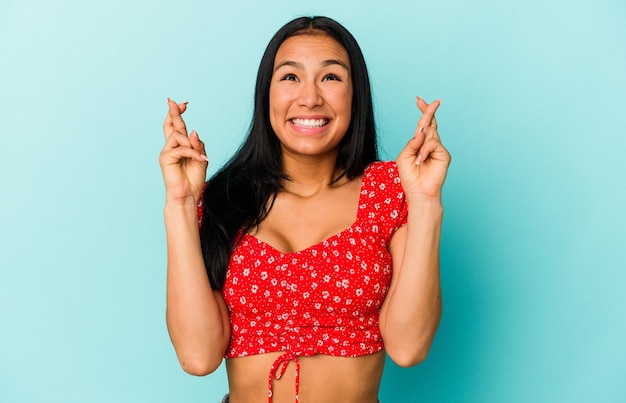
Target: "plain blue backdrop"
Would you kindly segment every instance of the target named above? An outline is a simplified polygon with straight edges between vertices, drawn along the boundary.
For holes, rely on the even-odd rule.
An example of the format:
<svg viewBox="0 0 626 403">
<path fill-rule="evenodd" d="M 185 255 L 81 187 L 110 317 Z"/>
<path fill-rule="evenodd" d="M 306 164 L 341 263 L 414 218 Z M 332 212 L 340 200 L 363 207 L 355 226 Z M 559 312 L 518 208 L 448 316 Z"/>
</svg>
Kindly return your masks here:
<svg viewBox="0 0 626 403">
<path fill-rule="evenodd" d="M 407 370 L 387 362 L 380 398 L 384 402 L 626 402 L 626 252 L 626 204 L 624 154 L 626 146 L 626 3 L 620 0 L 558 1 L 329 1 L 154 1 L 2 0 L 0 14 L 0 402 L 217 402 L 227 390 L 224 368 L 203 379 L 185 374 L 179 367 L 165 327 L 165 244 L 162 214 L 164 191 L 157 160 L 163 141 L 161 130 L 167 97 L 190 102 L 186 120 L 206 142 L 213 172 L 236 148 L 249 125 L 256 68 L 268 40 L 283 23 L 299 15 L 329 15 L 344 24 L 360 42 L 370 69 L 384 159 L 393 159 L 413 133 L 419 114 L 414 104 L 415 96 L 444 100 L 438 114 L 441 137 L 454 157 L 445 189 L 445 219 L 442 243 L 443 320 L 427 362 Z"/>
</svg>

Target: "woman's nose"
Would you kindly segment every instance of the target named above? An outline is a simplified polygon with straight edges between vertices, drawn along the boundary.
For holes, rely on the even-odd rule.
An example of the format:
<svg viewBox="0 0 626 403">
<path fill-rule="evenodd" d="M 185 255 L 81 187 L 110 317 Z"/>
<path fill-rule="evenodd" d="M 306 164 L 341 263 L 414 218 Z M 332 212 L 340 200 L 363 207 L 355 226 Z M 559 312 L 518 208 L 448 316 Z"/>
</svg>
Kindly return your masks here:
<svg viewBox="0 0 626 403">
<path fill-rule="evenodd" d="M 308 108 L 314 108 L 320 106 L 323 102 L 323 98 L 321 95 L 321 90 L 318 85 L 314 82 L 307 82 L 302 85 L 300 94 L 299 95 L 299 104 Z"/>
</svg>

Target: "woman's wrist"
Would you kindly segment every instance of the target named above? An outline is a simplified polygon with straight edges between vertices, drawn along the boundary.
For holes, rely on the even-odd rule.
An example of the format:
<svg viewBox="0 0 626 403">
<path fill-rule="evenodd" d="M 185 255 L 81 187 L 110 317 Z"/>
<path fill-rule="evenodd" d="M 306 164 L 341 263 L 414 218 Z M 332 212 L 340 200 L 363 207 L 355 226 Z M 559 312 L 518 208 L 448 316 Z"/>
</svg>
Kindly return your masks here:
<svg viewBox="0 0 626 403">
<path fill-rule="evenodd" d="M 183 221 L 192 220 L 197 223 L 198 217 L 198 206 L 197 202 L 193 203 L 189 201 L 185 202 L 181 201 L 166 201 L 164 209 L 164 213 L 166 222 L 172 222 L 168 219 L 172 219 L 176 221 Z"/>
<path fill-rule="evenodd" d="M 172 195 L 166 194 L 166 199 L 165 204 L 166 208 L 169 207 L 173 208 L 186 207 L 197 207 L 199 203 L 200 196 L 177 197 Z"/>
<path fill-rule="evenodd" d="M 442 201 L 441 196 L 432 197 L 428 196 L 424 196 L 420 195 L 421 196 L 408 197 L 406 198 L 409 208 L 414 207 L 421 208 L 419 207 L 434 209 L 438 208 L 443 209 L 443 205 Z"/>
<path fill-rule="evenodd" d="M 440 199 L 434 199 L 430 200 L 426 199 L 420 199 L 416 200 L 411 200 L 407 201 L 408 207 L 409 216 L 418 217 L 420 222 L 423 223 L 430 221 L 429 218 L 436 221 L 440 223 L 443 218 L 443 205 Z"/>
</svg>

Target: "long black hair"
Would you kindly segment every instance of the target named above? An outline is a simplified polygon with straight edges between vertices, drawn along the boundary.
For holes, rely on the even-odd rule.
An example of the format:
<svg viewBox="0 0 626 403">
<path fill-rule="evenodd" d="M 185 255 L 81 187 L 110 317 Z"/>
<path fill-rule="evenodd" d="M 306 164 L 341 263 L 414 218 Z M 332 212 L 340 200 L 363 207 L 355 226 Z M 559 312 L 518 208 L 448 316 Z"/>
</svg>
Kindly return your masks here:
<svg viewBox="0 0 626 403">
<path fill-rule="evenodd" d="M 231 253 L 240 235 L 256 227 L 267 215 L 275 196 L 281 188 L 281 183 L 289 179 L 283 171 L 280 144 L 271 126 L 269 118 L 269 92 L 276 54 L 281 44 L 290 37 L 303 34 L 324 34 L 334 39 L 346 49 L 351 63 L 353 91 L 351 123 L 339 146 L 336 164 L 341 176 L 351 179 L 360 176 L 367 165 L 378 159 L 377 142 L 370 84 L 365 61 L 360 48 L 354 37 L 341 24 L 327 17 L 301 17 L 288 22 L 271 39 L 261 60 L 256 80 L 253 116 L 248 136 L 235 154 L 208 182 L 203 195 L 203 214 L 200 232 L 201 245 L 206 268 L 212 288 L 222 290 Z"/>
</svg>

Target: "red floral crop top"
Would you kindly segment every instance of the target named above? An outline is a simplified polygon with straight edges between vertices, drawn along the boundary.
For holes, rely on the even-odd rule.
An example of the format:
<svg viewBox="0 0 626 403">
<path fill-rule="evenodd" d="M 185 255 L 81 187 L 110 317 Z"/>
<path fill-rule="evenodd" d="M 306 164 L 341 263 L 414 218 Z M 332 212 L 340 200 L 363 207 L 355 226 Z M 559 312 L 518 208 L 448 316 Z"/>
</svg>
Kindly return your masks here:
<svg viewBox="0 0 626 403">
<path fill-rule="evenodd" d="M 280 351 L 284 353 L 274 364 L 269 377 L 269 398 L 271 402 L 272 378 L 279 379 L 291 360 L 296 362 L 296 402 L 299 381 L 297 357 L 324 354 L 336 356 L 353 357 L 375 353 L 384 348 L 379 326 L 379 313 L 391 281 L 392 261 L 388 248 L 392 236 L 398 228 L 406 223 L 407 208 L 395 162 L 376 162 L 369 165 L 363 173 L 356 221 L 343 231 L 303 250 L 285 254 L 249 234 L 245 234 L 232 253 L 222 293 L 230 313 L 231 337 L 225 357 L 232 358 Z"/>
</svg>

